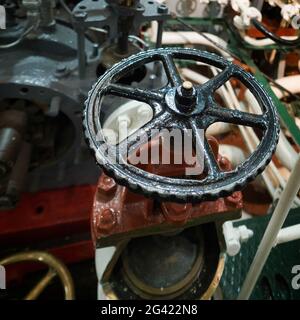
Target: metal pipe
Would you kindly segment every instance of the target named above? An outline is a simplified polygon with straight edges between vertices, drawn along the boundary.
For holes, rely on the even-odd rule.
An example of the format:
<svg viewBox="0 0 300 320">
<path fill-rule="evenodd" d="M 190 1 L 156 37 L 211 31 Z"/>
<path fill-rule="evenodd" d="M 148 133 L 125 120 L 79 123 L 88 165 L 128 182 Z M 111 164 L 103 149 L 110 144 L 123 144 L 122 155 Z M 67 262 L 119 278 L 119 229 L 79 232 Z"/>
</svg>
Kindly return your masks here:
<svg viewBox="0 0 300 320">
<path fill-rule="evenodd" d="M 300 167 L 300 157 L 299 155 L 294 168 L 283 192 L 281 196 L 265 232 L 249 270 L 237 299 L 240 300 L 245 300 L 249 299 L 257 281 L 265 264 L 273 246 L 275 242 L 277 236 L 287 216 L 300 187 L 300 181 L 299 177 Z"/>
<path fill-rule="evenodd" d="M 164 22 L 165 21 L 161 20 L 159 21 L 158 22 L 157 34 L 156 39 L 156 48 L 160 48 L 162 45 L 163 28 L 163 24 Z"/>
<path fill-rule="evenodd" d="M 283 132 L 280 132 L 279 142 L 276 149 L 276 155 L 284 166 L 290 170 L 293 168 L 296 162 L 298 154 L 297 153 L 286 138 Z M 291 76 L 276 80 L 276 82 L 289 90 L 294 93 L 298 93 L 300 90 L 299 86 L 300 76 Z M 245 95 L 245 99 L 248 104 L 250 109 L 256 113 L 260 113 L 260 107 L 257 101 L 253 95 L 250 90 L 246 90 Z M 278 98 L 281 99 L 284 95 L 284 93 L 274 86 L 270 86 Z"/>
<path fill-rule="evenodd" d="M 162 45 L 193 45 L 199 44 L 207 46 L 212 48 L 221 53 L 221 55 L 230 60 L 232 60 L 232 58 L 226 51 L 222 50 L 215 45 L 211 41 L 215 42 L 216 43 L 225 48 L 227 47 L 227 43 L 221 38 L 213 34 L 207 33 L 200 34 L 196 32 L 192 31 L 175 31 L 177 32 L 169 31 L 164 31 L 162 35 Z M 152 42 L 156 43 L 157 41 L 158 27 L 158 23 L 153 22 L 149 31 L 149 33 Z M 210 42 L 208 39 L 212 39 Z"/>
<path fill-rule="evenodd" d="M 80 80 L 84 79 L 85 77 L 86 62 L 85 41 L 85 21 L 87 17 L 87 13 L 85 12 L 75 12 L 73 16 L 75 24 L 74 25 L 77 35 L 77 52 L 78 62 L 79 76 Z"/>
<path fill-rule="evenodd" d="M 51 0 L 42 0 L 40 6 L 40 24 L 42 27 L 46 27 L 53 26 L 55 23 L 54 13 L 55 1 Z"/>
<path fill-rule="evenodd" d="M 274 247 L 278 245 L 279 244 L 285 243 L 296 240 L 300 239 L 300 224 L 295 225 L 291 226 L 281 229 L 278 235 L 274 244 Z"/>
<path fill-rule="evenodd" d="M 22 137 L 21 135 L 16 129 L 7 127 L 9 128 L 1 128 L 0 131 L 0 164 L 2 169 L 0 173 L 0 178 L 8 174 L 13 167 L 17 158 L 22 142 Z"/>
</svg>

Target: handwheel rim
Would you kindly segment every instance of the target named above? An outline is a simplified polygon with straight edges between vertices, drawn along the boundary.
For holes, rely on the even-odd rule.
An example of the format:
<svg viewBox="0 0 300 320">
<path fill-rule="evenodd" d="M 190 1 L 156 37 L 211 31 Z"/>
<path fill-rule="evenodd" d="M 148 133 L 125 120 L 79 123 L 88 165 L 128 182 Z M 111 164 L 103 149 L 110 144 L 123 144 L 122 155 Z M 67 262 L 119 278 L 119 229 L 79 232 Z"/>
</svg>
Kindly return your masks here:
<svg viewBox="0 0 300 320">
<path fill-rule="evenodd" d="M 0 265 L 8 265 L 22 262 L 26 262 L 31 261 L 43 263 L 49 267 L 49 271 L 51 270 L 58 276 L 62 283 L 65 294 L 65 300 L 74 300 L 75 296 L 74 285 L 71 274 L 63 262 L 62 262 L 52 255 L 46 252 L 36 251 L 31 251 L 27 252 L 23 252 L 12 255 L 0 260 Z"/>
</svg>

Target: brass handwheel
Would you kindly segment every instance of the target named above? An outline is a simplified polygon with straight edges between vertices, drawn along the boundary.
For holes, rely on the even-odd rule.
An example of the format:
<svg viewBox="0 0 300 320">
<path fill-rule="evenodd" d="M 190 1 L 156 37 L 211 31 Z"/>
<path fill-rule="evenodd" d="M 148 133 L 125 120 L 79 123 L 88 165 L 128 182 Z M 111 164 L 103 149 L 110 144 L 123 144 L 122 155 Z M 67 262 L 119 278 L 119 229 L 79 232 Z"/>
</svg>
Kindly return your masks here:
<svg viewBox="0 0 300 320">
<path fill-rule="evenodd" d="M 17 263 L 22 262 L 34 261 L 39 262 L 46 264 L 49 268 L 47 273 L 25 297 L 24 300 L 35 300 L 41 293 L 51 282 L 53 278 L 57 275 L 60 279 L 61 283 L 62 282 L 65 294 L 65 300 L 74 300 L 75 297 L 73 280 L 69 271 L 63 262 L 58 259 L 52 255 L 46 252 L 38 251 L 29 251 L 31 252 L 18 253 L 5 258 L 2 260 L 0 260 L 0 265 L 4 265 L 3 266 Z"/>
</svg>

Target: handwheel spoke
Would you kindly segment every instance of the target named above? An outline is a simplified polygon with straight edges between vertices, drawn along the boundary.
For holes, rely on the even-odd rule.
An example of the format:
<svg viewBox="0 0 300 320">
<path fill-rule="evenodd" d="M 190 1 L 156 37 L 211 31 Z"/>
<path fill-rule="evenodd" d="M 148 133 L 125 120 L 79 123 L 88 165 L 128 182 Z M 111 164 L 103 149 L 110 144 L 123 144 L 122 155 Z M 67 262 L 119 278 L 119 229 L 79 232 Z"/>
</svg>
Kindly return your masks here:
<svg viewBox="0 0 300 320">
<path fill-rule="evenodd" d="M 202 155 L 198 153 L 203 151 L 204 162 L 204 166 L 207 170 L 209 178 L 210 177 L 216 177 L 220 172 L 220 171 L 219 167 L 212 150 L 203 132 L 203 137 L 201 133 L 201 132 L 196 123 L 196 121 L 192 120 L 191 125 L 193 133 L 193 139 L 196 149 L 198 159 L 199 159 L 200 162 L 202 158 Z"/>
<path fill-rule="evenodd" d="M 150 90 L 132 87 L 124 85 L 116 84 L 110 84 L 106 89 L 106 93 L 112 95 L 126 98 L 141 101 L 147 103 L 149 103 L 153 101 L 160 102 L 162 101 L 164 97 L 162 93 Z"/>
<path fill-rule="evenodd" d="M 176 87 L 181 85 L 182 81 L 182 80 L 177 69 L 172 56 L 170 55 L 163 55 L 162 57 L 162 61 L 168 78 L 172 85 Z"/>
<path fill-rule="evenodd" d="M 224 122 L 238 125 L 242 125 L 261 129 L 266 129 L 267 123 L 266 119 L 263 115 L 253 114 L 250 113 L 237 110 L 230 109 L 224 108 L 220 106 L 218 107 L 216 103 L 214 106 L 209 108 L 206 112 L 211 116 L 215 118 L 215 122 Z"/>
<path fill-rule="evenodd" d="M 57 274 L 55 270 L 51 268 L 50 268 L 46 275 L 40 280 L 32 290 L 28 293 L 24 299 L 27 300 L 33 300 L 37 299 L 37 298 L 45 288 L 49 285 L 52 280 Z"/>
<path fill-rule="evenodd" d="M 225 84 L 233 75 L 234 69 L 233 65 L 230 65 L 223 70 L 217 75 L 209 80 L 207 82 L 200 86 L 200 89 L 209 94 L 213 93 L 215 91 Z"/>
<path fill-rule="evenodd" d="M 204 152 L 205 164 L 205 168 L 206 168 L 208 173 L 208 177 L 213 178 L 217 177 L 220 173 L 220 169 L 217 161 L 215 158 L 214 154 L 210 145 L 205 136 L 204 141 Z"/>
<path fill-rule="evenodd" d="M 151 139 L 158 135 L 160 130 L 167 127 L 172 125 L 172 118 L 171 114 L 167 112 L 163 112 L 155 117 L 149 122 L 141 128 L 128 137 L 117 145 L 117 155 L 121 161 L 126 160 L 129 155 L 141 148 L 144 144 L 148 143 Z"/>
</svg>

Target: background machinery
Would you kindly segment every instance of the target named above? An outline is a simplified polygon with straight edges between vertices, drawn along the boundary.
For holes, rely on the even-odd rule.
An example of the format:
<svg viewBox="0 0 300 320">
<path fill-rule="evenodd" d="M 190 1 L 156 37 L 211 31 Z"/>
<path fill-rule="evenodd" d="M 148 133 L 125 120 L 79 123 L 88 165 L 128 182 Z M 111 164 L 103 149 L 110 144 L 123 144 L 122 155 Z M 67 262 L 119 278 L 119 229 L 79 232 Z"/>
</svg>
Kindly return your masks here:
<svg viewBox="0 0 300 320">
<path fill-rule="evenodd" d="M 294 180 L 300 143 L 299 120 L 299 39 L 300 5 L 298 1 L 196 0 L 160 1 L 132 0 L 85 0 L 81 1 L 49 0 L 7 0 L 0 3 L 5 10 L 5 27 L 0 33 L 0 261 L 16 261 L 13 256 L 27 260 L 47 251 L 66 264 L 74 275 L 75 290 L 81 287 L 79 298 L 96 298 L 96 285 L 98 281 L 98 299 L 117 299 L 222 299 L 249 298 L 270 299 L 295 299 L 298 292 L 292 288 L 292 267 L 299 259 L 296 248 L 300 237 L 298 208 L 300 203 L 297 184 Z M 132 159 L 158 145 L 159 155 L 165 150 L 165 138 L 154 138 L 150 129 L 170 130 L 174 128 L 194 142 L 192 156 L 201 154 L 195 165 L 201 172 L 195 177 L 185 177 L 187 168 L 193 169 L 193 164 L 175 162 L 184 155 L 169 141 L 169 164 L 136 164 Z M 8 266 L 8 285 L 12 289 L 3 293 L 3 298 L 24 297 L 40 275 L 41 266 L 29 262 Z M 63 297 L 55 280 L 41 298 Z M 254 291 L 248 286 L 253 270 L 260 275 Z M 68 275 L 63 279 L 73 296 L 73 286 Z M 113 163 L 112 156 L 129 161 Z M 265 255 L 260 257 L 257 248 L 263 248 Z M 50 283 L 54 275 L 48 274 L 45 281 Z M 109 144 L 108 153 L 100 147 Z M 86 275 L 87 281 L 80 281 L 82 273 Z M 139 141 L 140 132 L 146 134 Z M 96 269 L 92 260 L 96 255 Z"/>
</svg>

